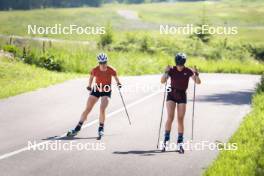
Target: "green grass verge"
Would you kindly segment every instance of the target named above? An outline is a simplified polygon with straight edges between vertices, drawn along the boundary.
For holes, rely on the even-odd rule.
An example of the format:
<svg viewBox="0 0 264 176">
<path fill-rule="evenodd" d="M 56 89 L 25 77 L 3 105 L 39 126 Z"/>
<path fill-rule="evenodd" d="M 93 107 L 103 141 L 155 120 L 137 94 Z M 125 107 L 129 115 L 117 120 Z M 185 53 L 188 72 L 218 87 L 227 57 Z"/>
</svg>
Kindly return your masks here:
<svg viewBox="0 0 264 176">
<path fill-rule="evenodd" d="M 174 59 L 173 55 L 162 51 L 157 50 L 152 54 L 146 52 L 142 52 L 136 49 L 132 49 L 126 52 L 122 51 L 105 51 L 109 57 L 109 64 L 116 68 L 120 75 L 134 75 L 155 74 L 162 73 L 164 69 L 167 65 L 174 65 Z M 98 53 L 103 51 L 96 49 L 90 49 L 89 46 L 68 44 L 70 45 L 62 44 L 55 45 L 55 43 L 52 48 L 48 48 L 45 55 L 39 48 L 31 48 L 31 52 L 35 55 L 31 58 L 37 62 L 39 62 L 37 58 L 44 57 L 54 56 L 54 60 L 60 64 L 62 71 L 67 72 L 72 72 L 84 74 L 87 74 L 97 63 L 96 57 Z M 197 66 L 201 72 L 214 73 L 237 73 L 258 74 L 262 74 L 264 71 L 264 66 L 263 62 L 258 61 L 250 57 L 246 58 L 237 59 L 241 54 L 235 57 L 235 51 L 231 52 L 233 58 L 213 59 L 206 59 L 202 57 L 194 56 L 188 56 L 187 66 L 192 67 Z M 187 51 L 194 52 L 191 49 L 179 49 L 179 51 Z M 221 50 L 221 54 L 229 55 L 229 54 Z M 204 52 L 208 54 L 209 50 Z M 21 55 L 19 51 L 17 54 Z"/>
<path fill-rule="evenodd" d="M 252 107 L 252 111 L 247 115 L 237 131 L 235 133 L 230 140 L 229 143 L 237 143 L 238 150 L 233 151 L 221 151 L 219 155 L 209 168 L 205 171 L 204 176 L 254 176 L 264 176 L 264 142 L 263 138 L 264 134 L 264 75 L 262 78 L 262 84 L 260 84 L 257 93 L 254 95 Z"/>
<path fill-rule="evenodd" d="M 168 54 L 163 52 L 158 52 L 151 54 L 145 52 L 135 51 L 122 52 L 116 51 L 106 51 L 106 52 L 110 58 L 109 64 L 115 67 L 118 71 L 120 75 L 136 75 L 153 74 L 162 73 L 165 66 L 170 65 L 175 65 L 174 60 L 174 56 Z M 197 57 L 190 56 L 187 62 L 187 66 L 192 67 L 196 65 L 202 72 L 213 73 L 237 73 L 258 74 L 262 74 L 264 71 L 264 64 L 251 58 L 243 59 L 218 59 L 214 60 Z M 85 48 L 79 48 L 75 51 L 71 50 L 70 52 L 66 49 L 60 49 L 52 49 L 51 53 L 57 58 L 62 61 L 62 64 L 65 70 L 70 72 L 85 73 L 97 64 L 96 56 L 101 50 L 92 50 L 90 51 Z"/>
<path fill-rule="evenodd" d="M 210 73 L 234 73 L 255 74 L 262 74 L 264 71 L 264 64 L 251 59 L 242 60 L 236 59 L 226 59 L 216 60 L 212 60 L 198 59 L 192 58 L 188 60 L 188 65 L 192 66 L 192 68 L 195 64 L 200 70 L 200 71 Z"/>
<path fill-rule="evenodd" d="M 16 60 L 17 59 L 8 59 L 4 57 L 1 56 L 0 59 L 0 98 L 4 98 L 26 92 L 34 90 L 41 87 L 46 87 L 52 84 L 53 84 L 65 81 L 65 80 L 74 78 L 80 76 L 80 75 L 68 73 L 60 73 L 48 71 L 47 70 L 28 65 Z"/>
</svg>

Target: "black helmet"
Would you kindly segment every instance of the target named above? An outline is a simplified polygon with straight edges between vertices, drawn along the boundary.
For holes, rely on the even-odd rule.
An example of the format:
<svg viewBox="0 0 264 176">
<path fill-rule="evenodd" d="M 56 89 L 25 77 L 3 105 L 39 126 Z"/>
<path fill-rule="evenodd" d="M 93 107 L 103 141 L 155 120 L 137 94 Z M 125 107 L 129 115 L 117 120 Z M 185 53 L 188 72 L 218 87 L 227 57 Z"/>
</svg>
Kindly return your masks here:
<svg viewBox="0 0 264 176">
<path fill-rule="evenodd" d="M 176 65 L 184 65 L 186 61 L 187 57 L 186 54 L 182 53 L 178 53 L 175 57 L 175 61 Z"/>
</svg>

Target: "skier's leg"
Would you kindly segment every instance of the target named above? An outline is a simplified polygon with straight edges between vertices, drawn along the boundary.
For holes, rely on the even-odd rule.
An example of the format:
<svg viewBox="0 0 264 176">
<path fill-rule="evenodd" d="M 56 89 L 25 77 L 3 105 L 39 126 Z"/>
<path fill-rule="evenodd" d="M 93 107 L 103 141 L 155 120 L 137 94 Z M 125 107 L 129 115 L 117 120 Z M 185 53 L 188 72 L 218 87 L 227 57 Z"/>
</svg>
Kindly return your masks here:
<svg viewBox="0 0 264 176">
<path fill-rule="evenodd" d="M 175 111 L 176 103 L 172 101 L 168 101 L 166 102 L 167 112 L 167 117 L 168 115 L 165 127 L 165 131 L 171 131 L 172 122 L 173 122 L 175 114 Z"/>
<path fill-rule="evenodd" d="M 109 97 L 107 96 L 102 96 L 101 99 L 100 111 L 99 122 L 103 124 L 104 124 L 105 119 L 105 115 L 106 109 L 109 103 Z"/>
<path fill-rule="evenodd" d="M 91 111 L 94 106 L 98 100 L 99 98 L 92 95 L 90 95 L 87 101 L 85 109 L 81 115 L 80 122 L 83 122 L 87 120 L 87 117 L 88 115 Z"/>
<path fill-rule="evenodd" d="M 182 103 L 178 104 L 177 105 L 177 109 L 178 125 L 178 133 L 184 133 L 184 118 L 186 110 L 186 104 Z"/>
<path fill-rule="evenodd" d="M 180 153 L 184 153 L 184 150 L 182 144 L 183 146 L 183 142 L 184 126 L 184 118 L 186 110 L 186 104 L 182 103 L 181 103 L 177 105 L 177 109 L 178 125 L 178 136 L 177 143 L 179 146 L 179 151 Z"/>
<path fill-rule="evenodd" d="M 91 111 L 96 102 L 97 102 L 98 99 L 99 98 L 92 95 L 90 95 L 87 101 L 85 109 L 81 115 L 80 121 L 79 121 L 77 125 L 74 129 L 69 131 L 67 134 L 67 136 L 73 136 L 77 135 L 77 134 L 81 129 L 82 126 L 84 122 L 87 118 L 88 115 Z"/>
<path fill-rule="evenodd" d="M 164 137 L 163 150 L 165 150 L 166 145 L 167 141 L 171 140 L 170 139 L 170 133 L 172 124 L 174 119 L 175 111 L 176 103 L 173 101 L 170 100 L 166 102 L 167 112 L 167 119 L 165 127 L 165 133 Z"/>
<path fill-rule="evenodd" d="M 99 122 L 98 135 L 99 137 L 103 135 L 104 127 L 105 118 L 106 114 L 106 109 L 109 103 L 109 97 L 107 96 L 102 96 L 101 99 L 100 111 Z"/>
</svg>

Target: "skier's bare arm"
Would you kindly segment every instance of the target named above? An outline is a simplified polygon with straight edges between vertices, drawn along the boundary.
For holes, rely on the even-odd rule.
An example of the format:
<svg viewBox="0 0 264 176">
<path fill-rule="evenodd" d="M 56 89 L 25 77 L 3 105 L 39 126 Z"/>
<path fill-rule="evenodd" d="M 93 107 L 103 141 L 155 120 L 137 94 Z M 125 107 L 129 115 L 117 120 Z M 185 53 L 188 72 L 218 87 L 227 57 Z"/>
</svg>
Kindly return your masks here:
<svg viewBox="0 0 264 176">
<path fill-rule="evenodd" d="M 192 78 L 195 82 L 197 84 L 201 84 L 201 80 L 200 80 L 199 76 L 193 75 Z"/>
<path fill-rule="evenodd" d="M 193 82 L 194 80 L 196 84 L 201 84 L 201 82 L 197 68 L 196 67 L 193 69 L 194 75 L 192 76 Z"/>
<path fill-rule="evenodd" d="M 88 82 L 88 87 L 91 87 L 93 82 L 94 76 L 92 75 L 90 75 Z"/>
<path fill-rule="evenodd" d="M 167 80 L 168 78 L 168 74 L 166 73 L 164 73 L 161 78 L 161 83 L 164 84 Z"/>
<path fill-rule="evenodd" d="M 169 66 L 168 65 L 165 69 L 165 73 L 162 75 L 161 79 L 161 83 L 164 84 L 167 80 L 169 76 L 168 73 L 171 67 Z"/>
<path fill-rule="evenodd" d="M 120 85 L 121 85 L 119 78 L 116 76 L 114 76 L 114 78 L 117 84 Z"/>
</svg>

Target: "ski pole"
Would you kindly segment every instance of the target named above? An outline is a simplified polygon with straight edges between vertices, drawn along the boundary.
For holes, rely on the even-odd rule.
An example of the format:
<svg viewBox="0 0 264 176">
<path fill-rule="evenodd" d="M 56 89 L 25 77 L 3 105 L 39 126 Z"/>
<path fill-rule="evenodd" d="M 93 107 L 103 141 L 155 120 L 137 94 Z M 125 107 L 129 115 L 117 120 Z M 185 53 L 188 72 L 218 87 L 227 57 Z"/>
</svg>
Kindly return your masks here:
<svg viewBox="0 0 264 176">
<path fill-rule="evenodd" d="M 131 125 L 130 117 L 129 116 L 125 103 L 121 92 L 120 87 L 118 87 L 118 91 L 122 101 L 126 114 L 130 125 Z"/>
<path fill-rule="evenodd" d="M 167 79 L 165 83 L 164 93 L 162 105 L 161 116 L 159 128 L 158 138 L 157 145 L 157 150 L 158 148 L 160 139 L 160 135 L 162 122 L 164 107 L 166 95 L 167 81 Z"/>
<path fill-rule="evenodd" d="M 194 135 L 193 136 L 194 130 L 194 119 L 195 105 L 195 100 L 196 86 L 196 76 L 195 78 L 193 90 L 193 100 L 192 115 L 192 128 L 191 137 L 191 141 L 193 141 Z M 196 65 L 194 68 L 196 69 Z"/>
</svg>

